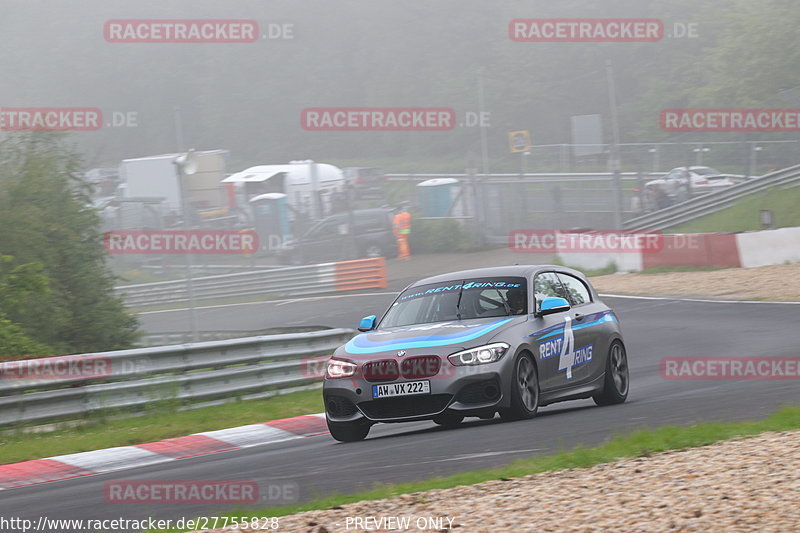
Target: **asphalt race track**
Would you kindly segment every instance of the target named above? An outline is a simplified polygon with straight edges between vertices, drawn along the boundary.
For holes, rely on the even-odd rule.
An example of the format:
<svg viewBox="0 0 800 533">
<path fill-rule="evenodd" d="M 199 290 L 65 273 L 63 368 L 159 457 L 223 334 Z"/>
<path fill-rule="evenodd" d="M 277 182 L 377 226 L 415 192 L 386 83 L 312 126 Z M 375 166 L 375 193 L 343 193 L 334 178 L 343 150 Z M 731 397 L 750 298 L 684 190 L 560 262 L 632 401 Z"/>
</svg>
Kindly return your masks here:
<svg viewBox="0 0 800 533">
<path fill-rule="evenodd" d="M 470 419 L 459 429 L 443 430 L 431 422 L 374 426 L 367 441 L 343 445 L 324 435 L 112 473 L 0 491 L 0 516 L 36 519 L 42 515 L 52 518 L 170 518 L 212 516 L 235 509 L 192 505 L 110 505 L 103 500 L 103 484 L 111 480 L 254 480 L 262 489 L 272 484 L 297 484 L 300 501 L 329 493 L 360 491 L 378 483 L 404 482 L 505 464 L 517 458 L 556 452 L 578 445 L 594 445 L 616 434 L 640 427 L 722 420 L 729 421 L 761 418 L 783 405 L 798 404 L 800 385 L 797 381 L 678 381 L 661 379 L 659 361 L 666 356 L 796 356 L 800 347 L 800 305 L 761 303 L 722 303 L 605 297 L 620 316 L 628 350 L 631 372 L 631 392 L 627 404 L 600 408 L 588 399 L 544 407 L 536 419 L 511 423 Z M 354 326 L 360 316 L 380 312 L 394 295 L 386 293 L 200 309 L 199 316 L 201 329 L 254 329 L 286 325 Z M 149 332 L 184 330 L 185 310 L 145 314 L 142 323 Z"/>
<path fill-rule="evenodd" d="M 254 331 L 271 328 L 305 326 L 317 326 L 355 328 L 362 317 L 373 314 L 380 315 L 393 300 L 398 292 L 383 291 L 360 294 L 323 296 L 311 298 L 276 300 L 272 301 L 196 308 L 198 331 Z M 141 329 L 149 334 L 190 331 L 190 317 L 187 309 L 174 310 L 149 312 L 140 314 Z"/>
</svg>

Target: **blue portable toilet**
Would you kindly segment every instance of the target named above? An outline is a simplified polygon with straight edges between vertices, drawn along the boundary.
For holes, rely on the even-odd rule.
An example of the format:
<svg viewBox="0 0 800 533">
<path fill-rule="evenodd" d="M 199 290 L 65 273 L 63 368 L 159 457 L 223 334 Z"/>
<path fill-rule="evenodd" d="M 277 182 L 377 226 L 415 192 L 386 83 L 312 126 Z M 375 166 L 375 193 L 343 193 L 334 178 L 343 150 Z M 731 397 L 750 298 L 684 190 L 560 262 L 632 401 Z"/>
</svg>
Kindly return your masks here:
<svg viewBox="0 0 800 533">
<path fill-rule="evenodd" d="M 258 234 L 262 251 L 271 252 L 277 251 L 284 241 L 291 238 L 287 194 L 274 192 L 258 195 L 249 200 L 252 209 L 255 228 Z"/>
<path fill-rule="evenodd" d="M 418 195 L 422 216 L 427 217 L 444 217 L 448 215 L 452 207 L 453 202 L 456 196 L 456 191 L 459 181 L 454 178 L 433 178 L 417 184 Z"/>
</svg>

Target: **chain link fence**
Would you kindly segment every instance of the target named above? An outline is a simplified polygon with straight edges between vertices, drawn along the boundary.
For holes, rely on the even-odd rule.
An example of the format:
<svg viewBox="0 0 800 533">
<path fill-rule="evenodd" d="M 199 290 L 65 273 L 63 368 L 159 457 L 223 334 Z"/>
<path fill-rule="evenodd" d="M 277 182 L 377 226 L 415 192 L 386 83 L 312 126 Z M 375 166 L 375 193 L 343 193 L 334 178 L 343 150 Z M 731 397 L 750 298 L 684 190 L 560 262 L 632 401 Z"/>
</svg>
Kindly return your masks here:
<svg viewBox="0 0 800 533">
<path fill-rule="evenodd" d="M 800 140 L 736 141 L 687 141 L 680 142 L 646 143 L 625 143 L 618 145 L 622 170 L 627 171 L 660 172 L 664 173 L 675 167 L 696 165 L 713 167 L 723 172 L 747 175 L 762 175 L 772 170 L 788 167 L 800 161 Z M 509 154 L 509 156 L 522 159 L 516 166 L 526 169 L 530 172 L 585 172 L 609 170 L 609 145 L 552 144 L 532 146 L 528 154 Z M 575 155 L 587 151 L 594 151 L 592 155 Z"/>
</svg>

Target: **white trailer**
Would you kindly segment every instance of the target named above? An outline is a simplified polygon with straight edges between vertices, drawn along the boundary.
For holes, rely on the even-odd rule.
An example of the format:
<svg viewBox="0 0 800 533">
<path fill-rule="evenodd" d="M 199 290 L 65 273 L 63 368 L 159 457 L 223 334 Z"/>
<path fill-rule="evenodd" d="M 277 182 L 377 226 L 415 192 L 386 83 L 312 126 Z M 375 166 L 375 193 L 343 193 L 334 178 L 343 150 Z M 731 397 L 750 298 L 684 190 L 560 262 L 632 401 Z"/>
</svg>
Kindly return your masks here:
<svg viewBox="0 0 800 533">
<path fill-rule="evenodd" d="M 346 183 L 342 170 L 333 165 L 308 161 L 298 161 L 287 164 L 254 166 L 225 178 L 222 182 L 236 184 L 245 188 L 245 194 L 248 200 L 259 195 L 269 193 L 281 193 L 286 195 L 287 204 L 296 213 L 301 213 L 315 220 L 324 217 L 331 209 L 334 194 L 344 194 Z"/>
<path fill-rule="evenodd" d="M 135 197 L 162 198 L 164 208 L 169 211 L 179 211 L 181 207 L 180 187 L 174 160 L 181 154 L 165 154 L 161 155 L 123 160 L 119 167 L 119 175 L 124 187 L 124 197 Z M 224 188 L 220 183 L 226 174 L 225 163 L 228 154 L 226 150 L 196 151 L 198 165 L 197 172 L 191 175 L 183 175 L 188 205 L 196 209 L 205 209 L 221 207 L 227 204 Z"/>
</svg>

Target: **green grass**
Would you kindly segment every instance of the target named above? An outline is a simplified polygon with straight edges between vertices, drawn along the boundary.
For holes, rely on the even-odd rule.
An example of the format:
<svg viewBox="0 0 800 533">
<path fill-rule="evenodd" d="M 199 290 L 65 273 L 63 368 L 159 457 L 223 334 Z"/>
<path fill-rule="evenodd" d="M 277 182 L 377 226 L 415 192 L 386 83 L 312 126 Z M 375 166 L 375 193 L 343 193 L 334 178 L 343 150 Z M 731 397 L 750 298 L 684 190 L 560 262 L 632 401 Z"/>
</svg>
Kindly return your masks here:
<svg viewBox="0 0 800 533">
<path fill-rule="evenodd" d="M 556 256 L 553 260 L 553 264 L 567 267 L 582 272 L 587 277 L 594 277 L 613 274 L 619 271 L 616 262 L 610 262 L 604 267 L 597 269 L 585 269 L 581 267 L 566 265 L 564 263 L 560 256 Z"/>
<path fill-rule="evenodd" d="M 800 407 L 785 407 L 762 421 L 727 423 L 705 423 L 687 427 L 667 426 L 655 429 L 640 430 L 627 435 L 619 435 L 601 445 L 589 448 L 577 448 L 551 456 L 518 460 L 505 467 L 469 472 L 446 477 L 433 478 L 424 481 L 393 485 L 380 485 L 371 490 L 354 494 L 343 495 L 339 494 L 323 497 L 306 504 L 256 510 L 249 509 L 231 513 L 226 516 L 248 517 L 279 516 L 310 510 L 327 509 L 358 501 L 383 499 L 403 494 L 479 483 L 485 481 L 518 477 L 537 473 L 575 468 L 585 468 L 627 457 L 641 457 L 668 450 L 677 450 L 707 445 L 723 440 L 754 435 L 768 431 L 783 431 L 800 429 Z M 454 433 L 454 438 L 458 438 L 458 433 Z"/>
<path fill-rule="evenodd" d="M 768 209 L 773 211 L 775 224 L 774 228 L 800 226 L 800 186 L 787 189 L 775 188 L 740 200 L 729 208 L 668 229 L 665 233 L 735 232 L 761 229 L 759 215 L 759 210 Z"/>
<path fill-rule="evenodd" d="M 154 408 L 147 411 L 141 416 L 121 418 L 94 417 L 80 422 L 76 427 L 65 427 L 48 432 L 35 433 L 19 430 L 0 433 L 0 446 L 3 464 L 111 447 L 139 444 L 201 432 L 227 428 L 296 416 L 323 412 L 322 391 L 315 389 L 276 396 L 265 399 L 241 401 L 179 412 L 174 404 L 166 403 L 169 407 Z"/>
</svg>

